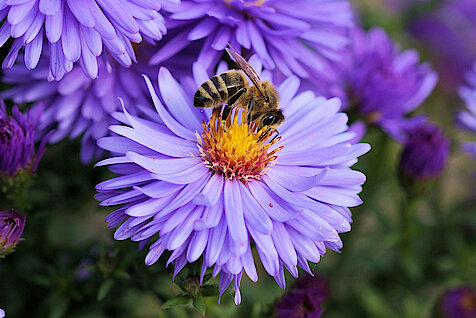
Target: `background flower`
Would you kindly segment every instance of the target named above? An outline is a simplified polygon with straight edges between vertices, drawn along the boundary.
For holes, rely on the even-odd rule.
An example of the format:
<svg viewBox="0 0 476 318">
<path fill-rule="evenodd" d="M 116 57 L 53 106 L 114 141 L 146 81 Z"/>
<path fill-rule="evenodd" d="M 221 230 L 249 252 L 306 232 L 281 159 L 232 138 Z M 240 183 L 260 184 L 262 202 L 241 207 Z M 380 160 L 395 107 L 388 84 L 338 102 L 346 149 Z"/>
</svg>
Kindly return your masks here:
<svg viewBox="0 0 476 318">
<path fill-rule="evenodd" d="M 343 101 L 344 109 L 357 113 L 357 117 L 369 124 L 376 124 L 397 140 L 403 140 L 405 131 L 421 122 L 418 118 L 409 119 L 404 116 L 416 109 L 431 93 L 437 82 L 437 76 L 427 63 L 419 64 L 418 53 L 414 50 L 401 51 L 381 28 L 374 28 L 366 33 L 360 29 L 355 28 L 352 35 L 352 43 L 345 55 L 343 62 L 335 66 L 336 72 L 328 72 L 330 86 L 321 90 L 328 96 L 339 96 Z"/>
<path fill-rule="evenodd" d="M 154 68 L 150 68 L 143 63 L 138 63 L 129 68 L 123 67 L 107 55 L 103 55 L 98 60 L 98 78 L 93 80 L 86 76 L 79 66 L 75 65 L 72 70 L 59 81 L 53 82 L 48 81 L 48 59 L 44 56 L 36 69 L 30 71 L 18 65 L 4 73 L 3 82 L 13 85 L 10 89 L 2 93 L 3 97 L 12 99 L 17 103 L 34 103 L 34 107 L 44 103 L 45 108 L 38 125 L 38 129 L 43 132 L 52 128 L 56 131 L 51 135 L 50 142 L 54 143 L 66 137 L 75 138 L 82 134 L 81 160 L 85 163 L 97 158 L 102 152 L 96 145 L 96 140 L 108 134 L 108 126 L 116 122 L 110 114 L 119 109 L 119 97 L 131 105 L 130 111 L 136 114 L 151 114 L 146 87 L 143 83 L 140 74 L 145 73 L 153 73 Z"/>
<path fill-rule="evenodd" d="M 288 291 L 275 306 L 276 316 L 278 318 L 296 317 L 297 318 L 319 318 L 324 311 L 323 304 L 329 296 L 329 285 L 326 279 L 319 277 L 313 277 L 307 276 L 307 277 L 299 279 L 292 290 Z"/>
<path fill-rule="evenodd" d="M 48 137 L 43 138 L 39 147 L 35 149 L 36 128 L 44 106 L 40 103 L 24 114 L 21 113 L 15 105 L 12 110 L 13 115 L 9 117 L 3 99 L 0 103 L 0 176 L 14 177 L 20 171 L 30 175 L 34 173 L 43 154 L 45 149 L 45 145 Z"/>
<path fill-rule="evenodd" d="M 472 288 L 468 286 L 461 287 L 450 289 L 445 292 L 440 301 L 440 314 L 445 318 L 471 318 L 476 316 L 476 291 Z"/>
<path fill-rule="evenodd" d="M 399 168 L 406 176 L 416 180 L 423 180 L 436 178 L 441 173 L 444 168 L 448 158 L 450 145 L 449 141 L 443 134 L 442 129 L 431 123 L 423 123 L 407 132 L 406 139 L 404 143 L 400 158 Z"/>
<path fill-rule="evenodd" d="M 149 265 L 155 263 L 166 249 L 172 252 L 167 263 L 175 263 L 174 276 L 189 262 L 194 262 L 203 254 L 202 277 L 208 267 L 212 267 L 214 276 L 220 273 L 219 289 L 221 295 L 234 279 L 235 303 L 241 303 L 239 287 L 243 271 L 255 282 L 257 277 L 250 244 L 251 239 L 255 242 L 261 262 L 268 273 L 275 278 L 281 289 L 285 286 L 283 265 L 297 278 L 297 265 L 309 272 L 308 261 L 317 262 L 328 247 L 337 251 L 342 245 L 338 233 L 350 231 L 351 214 L 348 207 L 359 205 L 361 201 L 358 196 L 366 176 L 349 168 L 369 147 L 365 144 L 352 145 L 348 142 L 355 134 L 346 132 L 347 116 L 338 112 L 341 103 L 336 99 L 330 100 L 316 98 L 310 91 L 296 96 L 299 85 L 297 78 L 291 78 L 277 88 L 286 120 L 279 128 L 281 138 L 266 146 L 265 142 L 257 142 L 258 135 L 247 131 L 246 126 L 236 121 L 224 130 L 212 121 L 208 128 L 210 109 L 193 108 L 192 100 L 195 90 L 209 75 L 196 64 L 195 88 L 186 92 L 165 68 L 160 69 L 158 85 L 162 99 L 156 96 L 151 83 L 147 80 L 154 103 L 162 122 L 145 121 L 126 113 L 123 121 L 129 126 L 112 126 L 111 130 L 121 137 L 106 137 L 99 140 L 99 145 L 117 156 L 102 161 L 97 165 L 109 165 L 120 176 L 97 185 L 97 198 L 105 206 L 125 204 L 106 218 L 110 228 L 120 225 L 114 236 L 119 240 L 130 238 L 144 245 L 159 232 L 158 238 L 151 246 L 145 262 Z M 264 163 L 260 171 L 250 175 L 247 171 L 257 171 L 255 165 Z M 238 157 L 242 150 L 248 155 Z M 209 156 L 213 149 L 215 156 Z"/>
<path fill-rule="evenodd" d="M 170 17 L 168 28 L 179 28 L 179 33 L 169 44 L 160 49 L 149 61 L 153 64 L 159 64 L 195 41 L 199 41 L 201 48 L 197 60 L 205 69 L 213 70 L 229 42 L 238 51 L 249 50 L 260 58 L 267 69 L 276 69 L 283 79 L 294 74 L 306 79 L 312 73 L 322 71 L 325 60 L 338 60 L 338 51 L 348 43 L 347 30 L 352 24 L 352 16 L 349 2 L 339 0 L 299 0 L 291 2 L 284 0 L 245 1 L 241 0 L 210 0 L 206 1 L 194 0 L 183 0 L 179 8 Z"/>
<path fill-rule="evenodd" d="M 467 75 L 467 86 L 460 88 L 460 95 L 466 103 L 467 110 L 459 112 L 457 116 L 457 121 L 460 126 L 468 130 L 476 133 L 476 64 L 474 64 L 472 69 Z M 467 152 L 471 154 L 476 158 L 476 142 L 468 142 L 463 144 L 463 149 Z"/>
<path fill-rule="evenodd" d="M 97 57 L 101 55 L 104 47 L 122 66 L 129 67 L 136 59 L 132 43 L 138 43 L 145 39 L 149 41 L 160 40 L 166 32 L 163 16 L 158 12 L 163 5 L 165 10 L 178 4 L 180 0 L 158 0 L 154 1 L 140 0 L 110 0 L 76 1 L 58 0 L 52 1 L 29 0 L 25 1 L 7 1 L 0 5 L 0 15 L 7 18 L 0 29 L 0 44 L 3 45 L 11 36 L 15 39 L 8 54 L 3 63 L 2 68 L 8 68 L 12 67 L 21 48 L 25 48 L 24 62 L 28 69 L 34 69 L 37 65 L 44 50 L 49 56 L 48 78 L 59 80 L 67 73 L 73 69 L 73 63 L 78 61 L 86 76 L 90 78 L 96 78 L 98 73 L 98 64 Z"/>
<path fill-rule="evenodd" d="M 0 210 L 0 258 L 3 257 L 13 251 L 13 250 L 20 240 L 24 229 L 26 219 L 26 215 L 20 215 L 17 210 L 12 209 L 10 210 Z"/>
<path fill-rule="evenodd" d="M 453 1 L 445 0 L 437 2 L 433 2 L 433 6 L 437 6 L 437 10 L 430 12 L 424 9 L 420 14 L 413 17 L 409 26 L 410 33 L 424 46 L 428 53 L 435 61 L 435 66 L 440 76 L 442 86 L 448 94 L 456 91 L 458 87 L 464 84 L 464 77 L 466 72 L 471 66 L 476 57 L 476 44 L 474 40 L 476 36 L 476 3 L 471 0 L 457 0 Z"/>
</svg>

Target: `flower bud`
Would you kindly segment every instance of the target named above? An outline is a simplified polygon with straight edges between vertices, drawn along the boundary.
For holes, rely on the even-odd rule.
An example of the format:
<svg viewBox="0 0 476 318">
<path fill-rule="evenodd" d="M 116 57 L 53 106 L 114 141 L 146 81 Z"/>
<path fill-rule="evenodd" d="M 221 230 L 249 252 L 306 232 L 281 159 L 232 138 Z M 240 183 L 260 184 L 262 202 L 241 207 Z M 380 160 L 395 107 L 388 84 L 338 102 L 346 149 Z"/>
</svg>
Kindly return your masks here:
<svg viewBox="0 0 476 318">
<path fill-rule="evenodd" d="M 436 178 L 441 173 L 445 166 L 448 157 L 450 144 L 448 139 L 442 134 L 442 129 L 430 123 L 424 123 L 408 131 L 400 159 L 399 168 L 404 176 L 414 180 L 421 181 Z"/>
<path fill-rule="evenodd" d="M 25 215 L 20 215 L 14 208 L 9 210 L 0 210 L 0 257 L 3 257 L 13 251 L 13 250 L 20 240 L 24 229 L 26 217 Z"/>
<path fill-rule="evenodd" d="M 439 303 L 438 313 L 440 317 L 449 318 L 472 318 L 476 317 L 476 290 L 470 287 L 459 287 L 453 289 L 447 290 L 443 295 Z"/>
<path fill-rule="evenodd" d="M 276 317 L 281 318 L 294 317 L 301 318 L 320 317 L 324 311 L 323 306 L 322 306 L 329 294 L 329 286 L 326 279 L 319 277 L 313 277 L 309 276 L 299 280 L 293 289 L 285 294 L 275 306 L 276 313 Z"/>
</svg>

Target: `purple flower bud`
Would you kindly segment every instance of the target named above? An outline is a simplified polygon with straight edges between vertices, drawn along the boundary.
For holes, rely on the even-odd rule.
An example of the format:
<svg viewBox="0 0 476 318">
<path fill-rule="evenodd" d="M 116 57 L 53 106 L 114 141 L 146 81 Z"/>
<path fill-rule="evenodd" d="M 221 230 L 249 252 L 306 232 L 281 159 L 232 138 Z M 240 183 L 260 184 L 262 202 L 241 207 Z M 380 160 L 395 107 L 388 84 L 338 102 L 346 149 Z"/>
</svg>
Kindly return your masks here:
<svg viewBox="0 0 476 318">
<path fill-rule="evenodd" d="M 20 215 L 14 208 L 9 210 L 0 210 L 0 257 L 5 255 L 12 251 L 12 250 L 19 242 L 24 229 L 26 217 L 25 215 Z"/>
<path fill-rule="evenodd" d="M 459 287 L 457 288 L 451 289 L 445 292 L 440 302 L 440 311 L 442 316 L 446 318 L 472 318 L 476 317 L 476 290 L 470 287 Z"/>
<path fill-rule="evenodd" d="M 328 296 L 329 294 L 329 286 L 327 280 L 320 277 L 313 277 L 309 276 L 298 281 L 294 289 L 285 294 L 282 298 L 276 305 L 276 316 L 279 318 L 289 317 L 306 318 L 317 318 L 321 316 L 324 311 L 322 305 Z"/>
<path fill-rule="evenodd" d="M 27 171 L 30 175 L 35 172 L 39 161 L 44 152 L 47 137 L 43 138 L 42 142 L 37 151 L 35 149 L 35 128 L 42 111 L 42 106 L 36 107 L 23 115 L 16 106 L 12 109 L 13 116 L 8 116 L 5 105 L 2 100 L 0 102 L 0 176 L 14 177 L 20 171 Z"/>
<path fill-rule="evenodd" d="M 443 134 L 442 129 L 430 123 L 424 123 L 406 132 L 407 134 L 400 160 L 400 170 L 408 177 L 419 180 L 431 179 L 437 177 L 443 169 L 446 163 L 449 151 L 449 140 Z"/>
</svg>

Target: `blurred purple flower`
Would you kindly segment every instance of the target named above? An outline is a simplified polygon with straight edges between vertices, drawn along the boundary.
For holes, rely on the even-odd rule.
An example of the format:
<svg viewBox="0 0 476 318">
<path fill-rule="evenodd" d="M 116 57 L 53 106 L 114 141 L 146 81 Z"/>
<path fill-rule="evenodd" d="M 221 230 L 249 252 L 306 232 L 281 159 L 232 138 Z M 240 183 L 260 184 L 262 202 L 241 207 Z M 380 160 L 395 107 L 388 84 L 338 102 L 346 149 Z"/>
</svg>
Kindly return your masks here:
<svg viewBox="0 0 476 318">
<path fill-rule="evenodd" d="M 0 318 L 4 318 L 5 316 L 5 311 L 4 310 L 0 308 Z"/>
<path fill-rule="evenodd" d="M 4 102 L 0 100 L 0 176 L 14 177 L 18 172 L 25 172 L 32 175 L 36 170 L 39 162 L 44 152 L 46 143 L 48 138 L 47 136 L 43 138 L 37 150 L 35 148 L 36 128 L 44 106 L 40 103 L 24 114 L 22 114 L 15 105 L 12 110 L 12 116 L 8 116 Z"/>
<path fill-rule="evenodd" d="M 404 144 L 400 159 L 399 167 L 403 173 L 407 176 L 417 180 L 424 180 L 436 178 L 441 173 L 445 166 L 449 153 L 450 142 L 443 134 L 442 129 L 430 123 L 423 123 L 407 132 L 406 140 Z"/>
<path fill-rule="evenodd" d="M 439 74 L 441 84 L 448 92 L 453 93 L 464 83 L 464 75 L 476 58 L 476 43 L 474 40 L 476 37 L 476 2 L 473 0 L 458 0 L 450 1 L 446 0 L 441 2 L 441 6 L 435 12 L 431 13 L 426 12 L 411 22 L 409 26 L 410 32 L 415 37 L 424 44 L 430 54 L 434 57 L 436 68 Z"/>
<path fill-rule="evenodd" d="M 285 288 L 284 266 L 297 278 L 299 266 L 309 272 L 308 261 L 317 262 L 328 247 L 337 251 L 342 245 L 338 233 L 350 231 L 351 213 L 348 207 L 362 204 L 358 194 L 365 179 L 364 174 L 350 169 L 358 157 L 369 150 L 369 145 L 347 143 L 355 134 L 347 132 L 347 115 L 339 113 L 340 103 L 338 99 L 316 98 L 311 91 L 296 95 L 300 83 L 296 77 L 290 78 L 277 88 L 286 120 L 279 128 L 280 136 L 271 143 L 259 139 L 260 134 L 236 118 L 227 124 L 210 120 L 211 110 L 193 107 L 193 95 L 200 84 L 209 78 L 205 70 L 196 63 L 194 85 L 180 85 L 164 67 L 159 72 L 160 99 L 156 94 L 149 79 L 146 80 L 160 120 L 155 122 L 137 118 L 124 111 L 122 120 L 127 126 L 116 125 L 109 128 L 118 135 L 99 139 L 98 144 L 116 155 L 98 163 L 99 167 L 109 164 L 118 177 L 97 184 L 97 198 L 103 206 L 124 205 L 106 218 L 109 228 L 119 226 L 114 236 L 118 241 L 130 238 L 144 246 L 158 234 L 158 238 L 151 246 L 145 261 L 147 265 L 154 264 L 166 249 L 172 252 L 167 264 L 174 262 L 174 276 L 189 262 L 194 262 L 203 256 L 202 277 L 208 267 L 213 267 L 214 278 L 220 273 L 219 286 L 220 295 L 234 279 L 236 304 L 242 302 L 238 287 L 244 270 L 253 282 L 258 279 L 251 249 L 251 240 L 255 243 L 261 262 L 268 273 L 275 278 L 280 287 Z"/>
<path fill-rule="evenodd" d="M 13 250 L 13 249 L 19 242 L 21 238 L 24 228 L 26 219 L 26 215 L 20 215 L 17 211 L 13 209 L 9 210 L 0 210 L 0 257 L 4 256 Z"/>
<path fill-rule="evenodd" d="M 1 94 L 2 97 L 11 99 L 16 103 L 34 103 L 35 106 L 44 103 L 45 109 L 38 125 L 39 131 L 45 131 L 54 127 L 55 131 L 49 141 L 53 143 L 59 141 L 68 136 L 73 139 L 82 134 L 81 160 L 86 163 L 99 156 L 103 151 L 96 146 L 96 140 L 108 134 L 108 126 L 113 123 L 118 123 L 110 116 L 113 112 L 118 110 L 120 105 L 118 98 L 122 98 L 128 105 L 132 105 L 129 110 L 136 114 L 145 114 L 150 113 L 156 116 L 150 104 L 146 86 L 143 82 L 140 74 L 144 73 L 149 74 L 154 69 L 143 63 L 136 63 L 130 68 L 124 68 L 106 54 L 98 58 L 98 78 L 94 80 L 86 76 L 77 65 L 59 81 L 47 81 L 49 70 L 47 57 L 42 58 L 37 68 L 30 71 L 18 65 L 4 72 L 2 81 L 14 86 Z M 142 49 L 137 52 L 142 54 Z"/>
<path fill-rule="evenodd" d="M 446 291 L 442 298 L 440 302 L 440 312 L 444 318 L 472 318 L 476 317 L 476 290 L 470 287 L 458 287 Z"/>
<path fill-rule="evenodd" d="M 419 64 L 418 53 L 414 50 L 407 50 L 403 52 L 399 49 L 382 29 L 375 28 L 366 33 L 356 28 L 353 32 L 352 43 L 342 63 L 336 66 L 338 70 L 336 73 L 328 73 L 331 78 L 327 81 L 333 84 L 324 89 L 326 95 L 340 97 L 343 101 L 344 108 L 356 111 L 359 117 L 369 124 L 376 124 L 394 138 L 400 141 L 404 139 L 404 131 L 422 122 L 422 118 L 417 117 L 409 119 L 404 116 L 415 110 L 428 96 L 436 85 L 437 75 L 427 63 Z"/>
<path fill-rule="evenodd" d="M 170 17 L 167 24 L 168 29 L 179 28 L 181 32 L 167 45 L 162 47 L 149 61 L 153 64 L 158 64 L 172 56 L 195 41 L 200 43 L 200 52 L 197 60 L 204 68 L 209 70 L 216 66 L 228 42 L 238 51 L 249 50 L 260 58 L 267 69 L 274 69 L 285 78 L 294 74 L 306 79 L 311 74 L 322 70 L 325 60 L 336 60 L 340 57 L 338 53 L 348 42 L 347 30 L 352 24 L 352 15 L 349 2 L 344 0 L 257 0 L 253 1 L 243 0 L 182 0 L 179 8 Z"/>
<path fill-rule="evenodd" d="M 87 280 L 89 278 L 94 274 L 94 270 L 90 268 L 94 263 L 93 263 L 92 259 L 88 258 L 84 258 L 79 265 L 76 270 L 75 279 L 79 281 Z"/>
<path fill-rule="evenodd" d="M 275 306 L 276 314 L 276 318 L 286 318 L 290 317 L 301 318 L 320 318 L 324 310 L 321 305 L 326 301 L 329 294 L 329 286 L 328 281 L 320 277 L 314 277 L 308 276 L 297 281 L 296 285 L 291 291 L 287 292 Z"/>
<path fill-rule="evenodd" d="M 466 80 L 467 78 L 467 86 L 462 87 L 459 91 L 460 95 L 464 100 L 466 104 L 467 111 L 462 111 L 458 113 L 457 117 L 457 121 L 460 126 L 472 132 L 476 133 L 476 62 L 472 68 L 471 72 L 467 73 Z M 463 144 L 463 149 L 467 152 L 471 154 L 476 159 L 476 142 L 468 142 Z"/>
<path fill-rule="evenodd" d="M 97 57 L 101 55 L 104 45 L 111 55 L 123 66 L 129 67 L 136 58 L 131 42 L 138 43 L 142 41 L 143 37 L 150 42 L 160 40 L 166 32 L 164 19 L 159 12 L 163 4 L 166 10 L 178 5 L 179 0 L 91 0 L 87 1 L 63 0 L 48 1 L 40 0 L 23 0 L 21 1 L 2 1 L 0 5 L 0 17 L 6 18 L 0 29 L 0 45 L 4 44 L 11 36 L 15 39 L 8 55 L 3 62 L 2 68 L 11 68 L 15 62 L 20 49 L 25 47 L 25 56 L 24 61 L 27 68 L 33 70 L 37 65 L 44 50 L 49 56 L 48 78 L 58 80 L 73 69 L 73 63 L 79 61 L 82 69 L 87 77 L 96 79 L 98 72 L 98 64 Z"/>
</svg>

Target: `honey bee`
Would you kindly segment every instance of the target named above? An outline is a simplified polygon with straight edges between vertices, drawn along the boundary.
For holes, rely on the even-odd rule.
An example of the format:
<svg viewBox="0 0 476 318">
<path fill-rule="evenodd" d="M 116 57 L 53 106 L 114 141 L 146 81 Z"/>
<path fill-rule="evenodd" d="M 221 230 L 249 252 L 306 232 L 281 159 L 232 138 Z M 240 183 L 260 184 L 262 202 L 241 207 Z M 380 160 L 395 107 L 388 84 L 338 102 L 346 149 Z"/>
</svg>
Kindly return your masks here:
<svg viewBox="0 0 476 318">
<path fill-rule="evenodd" d="M 214 112 L 217 116 L 222 112 L 222 119 L 226 119 L 230 113 L 233 107 L 238 107 L 243 108 L 247 111 L 246 118 L 248 125 L 252 122 L 256 123 L 259 130 L 266 126 L 270 129 L 274 129 L 282 123 L 284 119 L 282 111 L 278 108 L 279 104 L 279 96 L 272 84 L 267 81 L 261 81 L 258 75 L 248 62 L 236 51 L 231 47 L 225 49 L 230 56 L 238 65 L 241 70 L 231 70 L 218 75 L 214 76 L 201 85 L 194 96 L 194 107 L 214 107 Z M 254 85 L 250 87 L 246 79 L 245 73 Z M 226 105 L 222 110 L 222 104 Z"/>
</svg>

